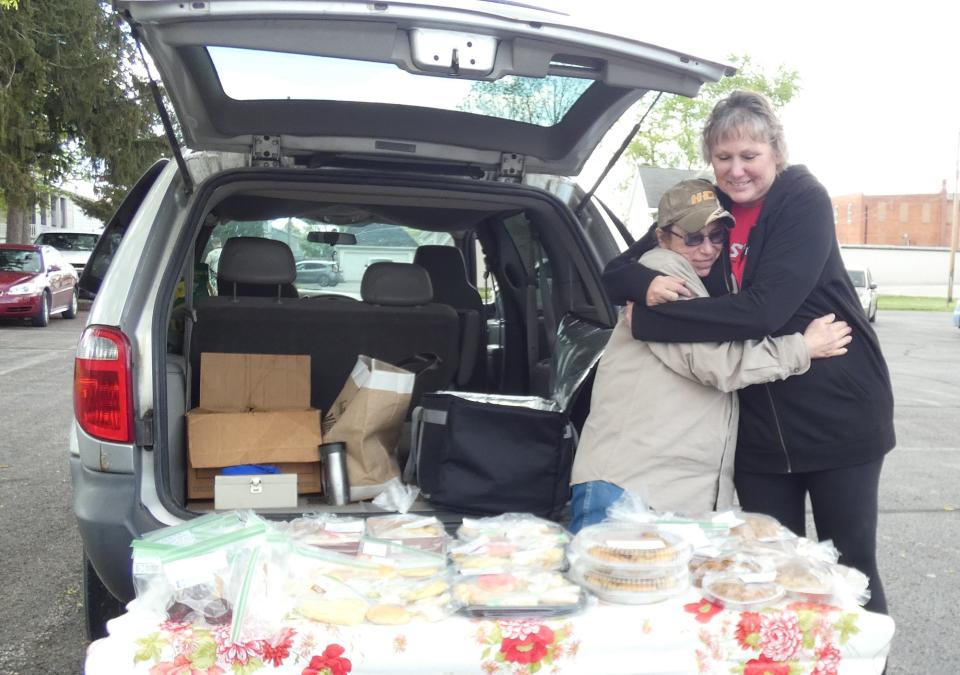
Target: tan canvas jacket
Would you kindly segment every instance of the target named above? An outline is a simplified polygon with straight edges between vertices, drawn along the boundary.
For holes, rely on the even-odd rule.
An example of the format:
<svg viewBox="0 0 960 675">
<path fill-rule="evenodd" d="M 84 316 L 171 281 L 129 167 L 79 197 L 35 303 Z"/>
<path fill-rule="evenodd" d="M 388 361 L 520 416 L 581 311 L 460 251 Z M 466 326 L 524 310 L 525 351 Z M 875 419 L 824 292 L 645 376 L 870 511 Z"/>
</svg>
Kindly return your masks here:
<svg viewBox="0 0 960 675">
<path fill-rule="evenodd" d="M 733 472 L 738 420 L 737 388 L 777 380 L 807 371 L 811 360 L 801 334 L 757 341 L 718 343 L 651 343 L 635 340 L 621 315 L 598 367 L 589 414 L 584 426 L 573 467 L 572 484 L 602 479 L 641 495 L 652 509 L 689 514 L 731 507 L 734 498 Z M 641 256 L 641 264 L 684 279 L 688 288 L 699 298 L 708 295 L 691 265 L 681 255 L 666 249 L 654 249 Z"/>
</svg>

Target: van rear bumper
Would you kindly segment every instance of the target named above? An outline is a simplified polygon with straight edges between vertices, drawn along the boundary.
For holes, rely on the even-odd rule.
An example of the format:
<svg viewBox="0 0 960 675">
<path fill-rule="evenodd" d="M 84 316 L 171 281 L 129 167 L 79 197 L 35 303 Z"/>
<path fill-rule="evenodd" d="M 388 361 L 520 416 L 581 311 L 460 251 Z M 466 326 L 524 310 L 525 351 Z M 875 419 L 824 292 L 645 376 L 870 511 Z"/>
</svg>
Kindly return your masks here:
<svg viewBox="0 0 960 675">
<path fill-rule="evenodd" d="M 137 478 L 135 474 L 110 473 L 94 471 L 82 465 L 79 456 L 70 456 L 70 466 L 73 489 L 73 506 L 85 552 L 93 567 L 104 584 L 117 599 L 125 603 L 134 598 L 130 545 L 133 539 L 162 526 L 138 501 L 136 488 Z"/>
</svg>

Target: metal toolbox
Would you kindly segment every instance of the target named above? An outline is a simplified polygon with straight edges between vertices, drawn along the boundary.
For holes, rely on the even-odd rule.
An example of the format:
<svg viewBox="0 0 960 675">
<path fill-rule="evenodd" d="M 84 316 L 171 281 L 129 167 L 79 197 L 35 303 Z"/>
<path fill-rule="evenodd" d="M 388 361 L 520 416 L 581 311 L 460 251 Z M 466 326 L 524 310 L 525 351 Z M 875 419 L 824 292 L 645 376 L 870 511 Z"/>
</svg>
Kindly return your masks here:
<svg viewBox="0 0 960 675">
<path fill-rule="evenodd" d="M 223 475 L 215 476 L 214 497 L 214 506 L 216 510 L 278 508 L 295 507 L 297 503 L 297 473 L 285 474 Z"/>
</svg>

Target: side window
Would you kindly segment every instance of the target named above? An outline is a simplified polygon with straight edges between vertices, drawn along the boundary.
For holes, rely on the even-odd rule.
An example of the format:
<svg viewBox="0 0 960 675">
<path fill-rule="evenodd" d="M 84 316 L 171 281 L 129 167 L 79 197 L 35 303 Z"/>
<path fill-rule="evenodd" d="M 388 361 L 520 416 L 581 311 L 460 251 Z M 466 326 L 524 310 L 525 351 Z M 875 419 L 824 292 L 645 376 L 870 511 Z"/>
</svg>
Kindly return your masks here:
<svg viewBox="0 0 960 675">
<path fill-rule="evenodd" d="M 538 292 L 536 296 L 536 306 L 538 311 L 542 311 L 544 298 L 552 298 L 553 281 L 552 267 L 546 251 L 537 238 L 532 236 L 532 225 L 524 214 L 517 214 L 504 221 L 504 225 L 519 254 L 527 274 L 534 279 Z"/>
<path fill-rule="evenodd" d="M 89 259 L 81 275 L 78 286 L 81 292 L 81 297 L 90 298 L 94 297 L 98 291 L 112 259 L 129 225 L 147 194 L 169 160 L 163 159 L 158 161 L 144 173 L 125 198 L 116 212 L 107 224 Z"/>
</svg>

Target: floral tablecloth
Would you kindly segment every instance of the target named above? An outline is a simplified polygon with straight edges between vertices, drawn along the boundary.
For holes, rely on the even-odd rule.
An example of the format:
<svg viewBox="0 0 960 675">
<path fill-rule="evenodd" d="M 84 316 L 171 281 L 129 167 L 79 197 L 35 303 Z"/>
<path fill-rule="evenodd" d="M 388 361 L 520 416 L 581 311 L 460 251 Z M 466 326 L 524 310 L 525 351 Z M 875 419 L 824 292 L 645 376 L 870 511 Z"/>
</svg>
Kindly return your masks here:
<svg viewBox="0 0 960 675">
<path fill-rule="evenodd" d="M 691 591 L 682 598 L 652 605 L 620 606 L 593 601 L 583 613 L 571 617 L 543 620 L 470 619 L 457 616 L 435 623 L 418 622 L 399 626 L 340 626 L 293 620 L 275 635 L 240 643 L 231 643 L 229 628 L 203 629 L 161 620 L 132 602 L 126 614 L 108 623 L 109 637 L 93 642 L 87 650 L 86 675 L 116 675 L 123 673 L 174 675 L 277 673 L 320 675 L 427 673 L 591 673 L 730 673 L 748 675 L 784 675 L 881 674 L 894 632 L 894 622 L 889 617 L 854 608 L 787 602 L 758 611 L 723 610 Z"/>
</svg>

